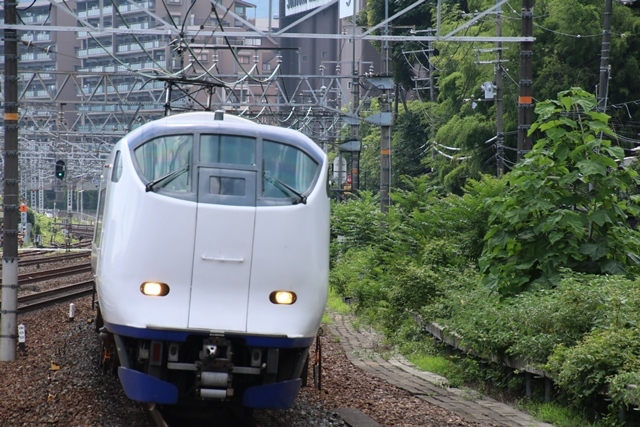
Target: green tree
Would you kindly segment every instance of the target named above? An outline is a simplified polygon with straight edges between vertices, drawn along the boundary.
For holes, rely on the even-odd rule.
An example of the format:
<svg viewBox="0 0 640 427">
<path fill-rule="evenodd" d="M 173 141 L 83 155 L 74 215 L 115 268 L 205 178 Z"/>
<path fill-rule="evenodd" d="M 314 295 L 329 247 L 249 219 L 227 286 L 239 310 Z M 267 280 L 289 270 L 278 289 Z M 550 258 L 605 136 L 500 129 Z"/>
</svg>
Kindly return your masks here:
<svg viewBox="0 0 640 427">
<path fill-rule="evenodd" d="M 638 184 L 638 173 L 623 165 L 624 150 L 611 142 L 616 137 L 608 125 L 609 116 L 596 110 L 597 102 L 594 96 L 577 87 L 558 94 L 558 99 L 539 103 L 536 108 L 538 118 L 529 132 L 540 137 L 522 162 L 505 177 L 507 184 L 504 194 L 491 200 L 490 228 L 485 237 L 486 243 L 480 263 L 488 285 L 505 296 L 532 288 L 553 286 L 563 267 L 584 273 L 637 275 L 640 271 L 640 233 L 629 225 L 629 218 L 636 218 L 640 210 L 637 196 L 626 197 L 626 191 Z"/>
<path fill-rule="evenodd" d="M 393 141 L 393 163 L 392 188 L 403 188 L 402 176 L 417 177 L 427 173 L 427 168 L 421 161 L 429 141 L 430 127 L 424 120 L 421 103 L 414 101 L 409 104 L 406 112 L 399 113 L 394 124 Z"/>
</svg>

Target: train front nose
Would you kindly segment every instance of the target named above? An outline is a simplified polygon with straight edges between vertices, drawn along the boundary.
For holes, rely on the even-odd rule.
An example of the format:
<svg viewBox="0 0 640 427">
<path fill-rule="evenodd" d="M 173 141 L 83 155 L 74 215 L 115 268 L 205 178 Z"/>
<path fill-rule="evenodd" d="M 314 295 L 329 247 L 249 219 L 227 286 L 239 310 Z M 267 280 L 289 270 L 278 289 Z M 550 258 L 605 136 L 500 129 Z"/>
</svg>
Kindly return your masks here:
<svg viewBox="0 0 640 427">
<path fill-rule="evenodd" d="M 247 332 L 247 316 L 256 206 L 256 172 L 250 171 L 230 170 L 200 167 L 198 171 L 198 198 L 189 317 L 189 328 L 197 328 Z"/>
</svg>

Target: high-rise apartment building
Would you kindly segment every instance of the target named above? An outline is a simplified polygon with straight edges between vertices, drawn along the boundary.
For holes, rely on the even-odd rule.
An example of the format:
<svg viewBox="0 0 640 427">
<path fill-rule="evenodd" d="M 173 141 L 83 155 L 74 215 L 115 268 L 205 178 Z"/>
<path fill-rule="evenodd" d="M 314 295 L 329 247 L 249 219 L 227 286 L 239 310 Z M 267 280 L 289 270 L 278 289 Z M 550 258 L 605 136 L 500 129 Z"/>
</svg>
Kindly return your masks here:
<svg viewBox="0 0 640 427">
<path fill-rule="evenodd" d="M 57 160 L 65 159 L 67 171 L 64 185 L 68 188 L 84 189 L 81 184 L 94 181 L 110 145 L 131 129 L 146 121 L 181 111 L 224 108 L 227 104 L 242 105 L 249 93 L 261 91 L 260 79 L 243 78 L 248 74 L 266 76 L 277 66 L 279 59 L 274 40 L 242 34 L 255 29 L 255 5 L 239 0 L 217 0 L 214 5 L 208 0 L 20 0 L 17 9 L 19 30 L 18 83 L 20 122 L 21 191 L 48 188 L 53 184 L 62 184 L 53 177 L 53 166 Z M 0 45 L 0 73 L 4 81 L 4 46 Z M 0 3 L 0 23 L 4 23 L 4 11 Z M 221 31 L 234 35 L 220 36 Z"/>
<path fill-rule="evenodd" d="M 19 58 L 21 126 L 34 134 L 55 131 L 70 135 L 77 133 L 85 136 L 99 134 L 107 140 L 113 140 L 141 122 L 184 110 L 224 107 L 225 101 L 237 104 L 244 102 L 251 85 L 260 86 L 249 78 L 241 85 L 236 84 L 245 74 L 268 75 L 278 64 L 277 46 L 272 39 L 244 36 L 240 33 L 255 29 L 255 5 L 241 0 L 217 0 L 215 8 L 209 0 L 54 0 L 53 4 L 46 0 L 20 1 L 18 8 L 18 24 L 29 26 L 30 30 L 18 31 L 21 41 Z M 0 67 L 4 64 L 3 49 L 0 45 Z M 221 32 L 234 33 L 229 37 L 220 37 Z M 4 12 L 0 4 L 0 23 Z M 221 88 L 231 82 L 230 89 Z M 210 96 L 212 91 L 216 92 L 216 98 Z M 42 30 L 32 29 L 42 25 Z M 58 27 L 50 31 L 46 27 Z"/>
<path fill-rule="evenodd" d="M 269 72 L 276 64 L 275 45 L 263 38 L 238 36 L 220 37 L 212 32 L 241 33 L 255 26 L 255 18 L 251 18 L 250 11 L 255 8 L 253 4 L 237 0 L 222 0 L 217 2 L 220 7 L 213 7 L 210 1 L 170 0 L 145 0 L 141 2 L 122 0 L 111 1 L 99 0 L 77 0 L 77 15 L 89 26 L 118 29 L 110 33 L 98 33 L 88 30 L 79 32 L 80 46 L 77 53 L 81 63 L 78 70 L 81 75 L 81 96 L 88 100 L 104 99 L 102 105 L 90 102 L 83 106 L 83 119 L 79 129 L 88 132 L 100 125 L 104 131 L 126 131 L 139 123 L 178 111 L 225 107 L 211 104 L 211 92 L 218 90 L 218 99 L 242 102 L 243 90 L 223 90 L 221 86 L 236 80 L 256 66 L 259 73 Z"/>
</svg>

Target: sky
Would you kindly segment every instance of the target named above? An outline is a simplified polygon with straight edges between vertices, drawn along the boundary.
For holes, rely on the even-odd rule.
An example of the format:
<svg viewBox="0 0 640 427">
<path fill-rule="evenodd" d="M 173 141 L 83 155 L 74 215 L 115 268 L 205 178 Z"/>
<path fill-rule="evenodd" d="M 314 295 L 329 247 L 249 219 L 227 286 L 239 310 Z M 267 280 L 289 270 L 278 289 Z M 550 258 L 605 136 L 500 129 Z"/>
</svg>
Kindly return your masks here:
<svg viewBox="0 0 640 427">
<path fill-rule="evenodd" d="M 269 0 L 248 0 L 249 2 L 254 4 L 257 6 L 256 13 L 256 17 L 268 17 L 269 13 Z M 273 11 L 273 13 L 278 13 L 278 8 L 279 0 L 271 0 Z"/>
</svg>

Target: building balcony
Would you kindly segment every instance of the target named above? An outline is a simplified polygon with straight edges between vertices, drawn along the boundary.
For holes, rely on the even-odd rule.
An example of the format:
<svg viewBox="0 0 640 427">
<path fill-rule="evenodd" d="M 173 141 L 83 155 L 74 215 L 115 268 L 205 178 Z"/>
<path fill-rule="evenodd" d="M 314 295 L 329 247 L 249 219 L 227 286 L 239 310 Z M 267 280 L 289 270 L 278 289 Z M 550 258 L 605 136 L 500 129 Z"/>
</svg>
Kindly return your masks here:
<svg viewBox="0 0 640 427">
<path fill-rule="evenodd" d="M 18 60 L 23 61 L 52 61 L 55 59 L 53 55 L 53 54 L 41 52 L 27 52 L 29 53 L 21 54 Z"/>
<path fill-rule="evenodd" d="M 81 58 L 85 58 L 91 56 L 99 56 L 108 55 L 113 53 L 113 46 L 106 46 L 105 48 L 101 47 L 97 47 L 86 49 L 79 49 L 77 52 L 77 56 Z"/>
<path fill-rule="evenodd" d="M 143 12 L 145 9 L 151 12 L 155 11 L 155 2 L 144 1 L 146 2 L 131 4 L 129 3 L 119 6 L 118 10 L 122 13 L 137 12 Z"/>
<path fill-rule="evenodd" d="M 162 42 L 159 40 L 155 40 L 138 44 L 140 43 L 135 43 L 119 45 L 116 50 L 119 53 L 138 51 L 146 50 L 150 49 L 163 48 L 167 46 L 166 42 Z"/>
<path fill-rule="evenodd" d="M 37 34 L 30 33 L 24 34 L 22 35 L 21 40 L 24 41 L 37 41 L 35 42 L 44 41 L 51 41 L 51 37 L 49 33 L 42 32 L 38 32 Z"/>
<path fill-rule="evenodd" d="M 113 11 L 113 6 L 108 6 L 101 9 L 99 7 L 95 7 L 90 9 L 78 12 L 78 16 L 81 18 L 94 17 L 104 16 L 108 16 L 112 15 Z"/>
</svg>

